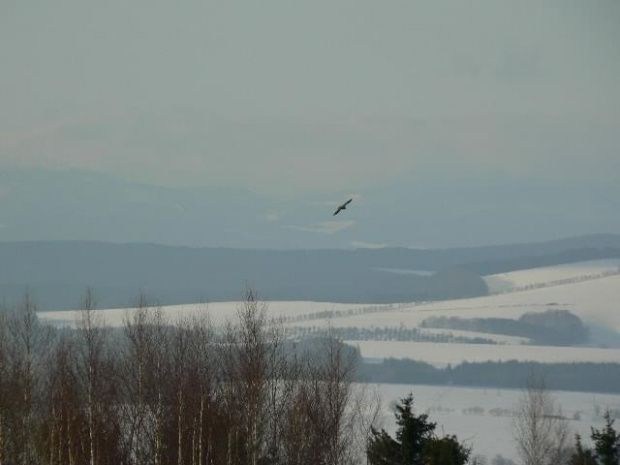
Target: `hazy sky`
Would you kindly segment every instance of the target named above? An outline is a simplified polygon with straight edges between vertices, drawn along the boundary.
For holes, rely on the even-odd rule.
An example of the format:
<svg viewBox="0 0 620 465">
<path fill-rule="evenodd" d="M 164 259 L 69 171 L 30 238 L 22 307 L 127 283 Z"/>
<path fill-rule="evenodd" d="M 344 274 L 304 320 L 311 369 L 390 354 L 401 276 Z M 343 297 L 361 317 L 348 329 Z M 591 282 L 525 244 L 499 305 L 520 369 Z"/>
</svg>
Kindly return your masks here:
<svg viewBox="0 0 620 465">
<path fill-rule="evenodd" d="M 225 185 L 286 194 L 360 189 L 404 181 L 528 177 L 569 185 L 620 185 L 620 1 L 603 1 L 414 1 L 338 0 L 288 1 L 100 1 L 69 0 L 52 2 L 4 0 L 0 4 L 0 169 L 16 167 L 74 168 L 110 173 L 131 180 L 166 186 Z"/>
</svg>

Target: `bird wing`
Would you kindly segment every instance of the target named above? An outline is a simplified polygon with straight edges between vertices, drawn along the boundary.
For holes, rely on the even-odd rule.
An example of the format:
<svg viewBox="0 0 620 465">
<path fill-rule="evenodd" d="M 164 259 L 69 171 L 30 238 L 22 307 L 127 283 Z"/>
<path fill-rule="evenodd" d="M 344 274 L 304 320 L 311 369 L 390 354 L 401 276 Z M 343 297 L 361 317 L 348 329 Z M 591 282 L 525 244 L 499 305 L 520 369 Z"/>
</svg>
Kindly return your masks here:
<svg viewBox="0 0 620 465">
<path fill-rule="evenodd" d="M 334 216 L 338 214 L 341 210 L 346 209 L 346 206 L 352 202 L 353 200 L 352 198 L 350 199 L 341 205 L 340 205 L 336 211 L 333 215 Z"/>
</svg>

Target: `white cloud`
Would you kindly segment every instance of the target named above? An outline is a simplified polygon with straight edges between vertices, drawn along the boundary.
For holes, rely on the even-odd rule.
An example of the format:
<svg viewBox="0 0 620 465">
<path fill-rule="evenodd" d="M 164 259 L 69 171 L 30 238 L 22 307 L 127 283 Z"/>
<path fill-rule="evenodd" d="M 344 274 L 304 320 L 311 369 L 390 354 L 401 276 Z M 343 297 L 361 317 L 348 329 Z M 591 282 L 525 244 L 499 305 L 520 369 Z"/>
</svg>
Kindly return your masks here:
<svg viewBox="0 0 620 465">
<path fill-rule="evenodd" d="M 300 226 L 292 225 L 284 226 L 288 229 L 291 229 L 299 231 L 306 232 L 321 234 L 331 235 L 342 231 L 351 227 L 357 223 L 354 221 L 331 221 L 327 222 L 315 223 L 310 226 Z"/>
<path fill-rule="evenodd" d="M 174 204 L 172 207 L 175 212 L 182 215 L 186 213 L 186 210 L 182 205 L 178 204 Z"/>
<path fill-rule="evenodd" d="M 325 207 L 336 207 L 340 204 L 336 201 L 309 201 L 308 204 L 312 206 Z"/>
<path fill-rule="evenodd" d="M 312 206 L 325 207 L 336 207 L 340 205 L 345 201 L 349 199 L 353 199 L 353 201 L 358 202 L 362 199 L 362 195 L 353 193 L 354 194 L 350 194 L 343 196 L 340 200 L 324 201 L 309 201 L 308 204 Z"/>
<path fill-rule="evenodd" d="M 263 215 L 263 219 L 268 223 L 275 223 L 279 221 L 281 216 L 279 212 L 271 210 L 269 210 Z"/>
</svg>

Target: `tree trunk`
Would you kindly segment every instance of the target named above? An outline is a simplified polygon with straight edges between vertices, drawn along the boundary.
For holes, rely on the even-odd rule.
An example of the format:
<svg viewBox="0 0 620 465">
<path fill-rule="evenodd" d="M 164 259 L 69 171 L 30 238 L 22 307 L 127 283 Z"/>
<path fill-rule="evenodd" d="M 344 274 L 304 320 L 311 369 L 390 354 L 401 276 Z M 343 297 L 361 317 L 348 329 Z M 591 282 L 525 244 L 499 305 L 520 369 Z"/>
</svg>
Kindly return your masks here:
<svg viewBox="0 0 620 465">
<path fill-rule="evenodd" d="M 204 408 L 204 389 L 201 389 L 200 411 L 199 414 L 199 435 L 198 458 L 198 464 L 203 465 L 203 430 Z"/>
<path fill-rule="evenodd" d="M 63 443 L 64 439 L 63 436 L 64 424 L 63 413 L 61 409 L 59 422 L 58 443 L 58 461 L 59 463 L 63 463 Z"/>
<path fill-rule="evenodd" d="M 161 465 L 162 453 L 162 415 L 163 409 L 162 404 L 163 404 L 161 391 L 159 391 L 156 411 L 155 426 L 155 456 L 154 461 L 155 465 Z"/>
<path fill-rule="evenodd" d="M 180 390 L 178 395 L 179 399 L 178 422 L 178 465 L 182 465 L 183 461 L 182 456 L 183 458 L 182 451 L 182 444 L 183 438 L 182 429 L 183 425 L 182 421 L 183 417 L 183 395 Z"/>
<path fill-rule="evenodd" d="M 0 410 L 0 465 L 5 465 L 4 458 L 4 448 L 5 450 L 4 443 L 4 420 L 2 412 Z"/>
<path fill-rule="evenodd" d="M 54 436 L 54 432 L 56 425 L 56 418 L 55 407 L 53 407 L 52 410 L 52 417 L 50 429 L 50 455 L 49 459 L 50 461 L 50 465 L 54 465 L 55 461 L 55 453 Z M 2 465 L 2 461 L 0 458 L 0 465 Z"/>
<path fill-rule="evenodd" d="M 89 368 L 90 372 L 90 379 L 88 397 L 88 404 L 89 426 L 90 464 L 91 465 L 95 465 L 95 444 L 94 421 L 93 402 L 92 369 L 92 364 Z"/>
<path fill-rule="evenodd" d="M 192 465 L 196 465 L 196 459 L 197 455 L 196 446 L 196 419 L 194 415 L 194 418 L 192 430 L 192 444 L 191 455 L 192 459 L 191 461 Z"/>
</svg>

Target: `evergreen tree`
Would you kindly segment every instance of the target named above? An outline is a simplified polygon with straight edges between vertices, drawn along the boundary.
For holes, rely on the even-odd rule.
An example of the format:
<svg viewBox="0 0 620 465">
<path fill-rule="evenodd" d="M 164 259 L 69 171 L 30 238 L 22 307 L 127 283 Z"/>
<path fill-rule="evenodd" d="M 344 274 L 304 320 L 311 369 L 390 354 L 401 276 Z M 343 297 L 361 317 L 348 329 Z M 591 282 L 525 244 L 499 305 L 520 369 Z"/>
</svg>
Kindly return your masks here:
<svg viewBox="0 0 620 465">
<path fill-rule="evenodd" d="M 605 427 L 601 430 L 592 429 L 592 433 L 591 437 L 595 444 L 595 449 L 598 460 L 601 465 L 620 465 L 620 435 L 613 427 L 614 420 L 612 419 L 609 411 L 607 411 L 604 416 L 606 423 Z"/>
<path fill-rule="evenodd" d="M 597 462 L 594 457 L 592 450 L 588 448 L 584 448 L 580 436 L 576 434 L 576 449 L 571 458 L 570 465 L 597 465 Z"/>
<path fill-rule="evenodd" d="M 457 437 L 453 435 L 440 438 L 433 438 L 425 444 L 424 457 L 424 463 L 430 465 L 460 465 L 466 463 L 470 454 L 470 449 L 459 443 Z"/>
<path fill-rule="evenodd" d="M 413 411 L 413 396 L 410 394 L 397 405 L 395 414 L 397 426 L 396 439 L 392 438 L 384 429 L 380 431 L 372 429 L 367 451 L 368 462 L 372 465 L 464 465 L 468 460 L 470 453 L 470 449 L 460 444 L 455 436 L 447 436 L 440 438 L 435 435 L 436 423 L 430 422 L 426 414 L 416 415 Z"/>
<path fill-rule="evenodd" d="M 427 414 L 415 415 L 413 412 L 413 397 L 410 393 L 406 398 L 402 399 L 401 403 L 396 406 L 396 417 L 398 428 L 396 435 L 397 442 L 401 445 L 403 464 L 413 464 L 422 463 L 422 455 L 426 444 L 432 439 L 433 433 L 436 427 L 436 423 L 429 422 Z"/>
<path fill-rule="evenodd" d="M 383 465 L 404 464 L 401 447 L 401 444 L 395 440 L 384 430 L 378 431 L 372 428 L 367 454 L 369 464 L 374 465 Z"/>
<path fill-rule="evenodd" d="M 583 446 L 579 435 L 576 436 L 576 449 L 571 459 L 571 465 L 620 465 L 620 433 L 614 429 L 613 424 L 614 422 L 609 411 L 607 411 L 604 416 L 606 423 L 603 429 L 599 430 L 592 428 L 591 438 L 594 443 L 594 450 Z"/>
</svg>

